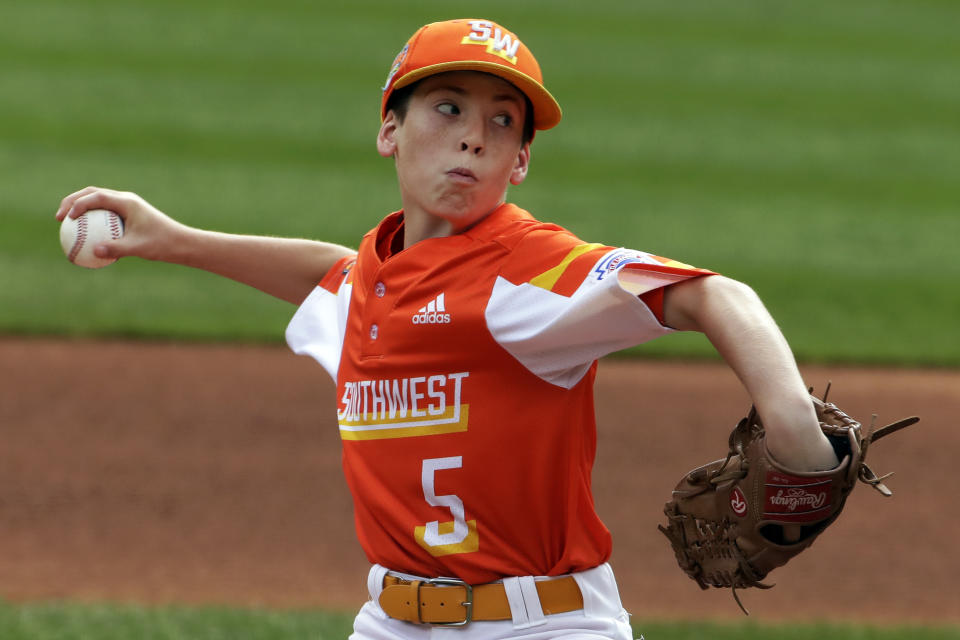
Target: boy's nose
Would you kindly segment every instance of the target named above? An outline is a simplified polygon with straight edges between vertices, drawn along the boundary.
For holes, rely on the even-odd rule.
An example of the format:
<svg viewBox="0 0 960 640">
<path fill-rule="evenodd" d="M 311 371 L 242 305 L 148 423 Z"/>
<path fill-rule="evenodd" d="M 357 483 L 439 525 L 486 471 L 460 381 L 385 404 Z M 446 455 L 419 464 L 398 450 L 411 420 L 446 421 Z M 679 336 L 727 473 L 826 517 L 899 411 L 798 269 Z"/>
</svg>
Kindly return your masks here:
<svg viewBox="0 0 960 640">
<path fill-rule="evenodd" d="M 483 150 L 484 146 L 485 124 L 480 118 L 471 118 L 468 122 L 464 122 L 465 127 L 462 133 L 460 148 L 461 151 L 465 151 L 478 156 Z"/>
<path fill-rule="evenodd" d="M 469 151 L 476 155 L 477 154 L 481 153 L 483 147 L 482 144 L 474 144 L 472 145 L 465 141 L 461 143 L 461 151 Z"/>
</svg>

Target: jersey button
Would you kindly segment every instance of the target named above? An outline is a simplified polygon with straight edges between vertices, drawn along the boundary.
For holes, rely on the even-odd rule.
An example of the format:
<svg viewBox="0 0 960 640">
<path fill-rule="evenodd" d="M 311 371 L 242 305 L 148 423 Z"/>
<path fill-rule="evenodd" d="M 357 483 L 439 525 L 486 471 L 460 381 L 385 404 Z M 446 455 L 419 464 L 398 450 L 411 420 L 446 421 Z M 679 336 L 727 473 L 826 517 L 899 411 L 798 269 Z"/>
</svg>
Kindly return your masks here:
<svg viewBox="0 0 960 640">
<path fill-rule="evenodd" d="M 376 296 L 382 298 L 386 292 L 386 288 L 383 282 L 376 283 L 374 291 Z"/>
<path fill-rule="evenodd" d="M 370 332 L 369 333 L 371 340 L 376 340 L 378 337 L 378 325 L 376 324 L 372 324 L 370 328 Z"/>
</svg>

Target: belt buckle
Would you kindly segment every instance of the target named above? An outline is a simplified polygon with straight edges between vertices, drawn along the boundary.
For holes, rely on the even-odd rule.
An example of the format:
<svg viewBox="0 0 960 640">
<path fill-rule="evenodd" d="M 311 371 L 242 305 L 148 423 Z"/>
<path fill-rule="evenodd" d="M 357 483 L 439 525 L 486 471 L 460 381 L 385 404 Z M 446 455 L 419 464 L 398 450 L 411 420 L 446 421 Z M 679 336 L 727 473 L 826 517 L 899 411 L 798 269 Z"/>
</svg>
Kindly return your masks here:
<svg viewBox="0 0 960 640">
<path fill-rule="evenodd" d="M 440 577 L 438 578 L 431 578 L 423 580 L 423 583 L 441 586 L 461 586 L 465 588 L 466 592 L 466 601 L 459 604 L 466 609 L 465 620 L 456 622 L 445 622 L 429 623 L 438 626 L 464 626 L 472 621 L 473 609 L 473 587 L 469 584 L 460 579 Z"/>
</svg>

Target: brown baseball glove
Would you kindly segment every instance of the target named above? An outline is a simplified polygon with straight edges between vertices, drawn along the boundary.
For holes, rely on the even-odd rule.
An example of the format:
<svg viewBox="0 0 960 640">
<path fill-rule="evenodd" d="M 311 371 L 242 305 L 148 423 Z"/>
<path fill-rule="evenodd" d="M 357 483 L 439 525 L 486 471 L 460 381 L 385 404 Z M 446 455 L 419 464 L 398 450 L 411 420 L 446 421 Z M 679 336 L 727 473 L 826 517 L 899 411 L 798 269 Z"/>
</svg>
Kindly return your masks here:
<svg viewBox="0 0 960 640">
<path fill-rule="evenodd" d="M 875 430 L 871 427 L 863 434 L 860 424 L 827 400 L 828 386 L 823 401 L 811 395 L 821 427 L 841 461 L 836 469 L 819 472 L 801 472 L 787 469 L 771 458 L 766 446 L 764 429 L 754 407 L 731 432 L 727 457 L 695 469 L 682 478 L 664 509 L 668 522 L 658 527 L 670 541 L 680 566 L 703 590 L 712 587 L 730 587 L 737 603 L 746 614 L 735 589 L 748 587 L 771 588 L 761 582 L 771 570 L 783 565 L 810 545 L 838 517 L 858 479 L 888 496 L 893 495 L 883 482 L 890 474 L 879 477 L 863 462 L 870 443 L 917 422 L 920 418 L 910 417 Z"/>
</svg>

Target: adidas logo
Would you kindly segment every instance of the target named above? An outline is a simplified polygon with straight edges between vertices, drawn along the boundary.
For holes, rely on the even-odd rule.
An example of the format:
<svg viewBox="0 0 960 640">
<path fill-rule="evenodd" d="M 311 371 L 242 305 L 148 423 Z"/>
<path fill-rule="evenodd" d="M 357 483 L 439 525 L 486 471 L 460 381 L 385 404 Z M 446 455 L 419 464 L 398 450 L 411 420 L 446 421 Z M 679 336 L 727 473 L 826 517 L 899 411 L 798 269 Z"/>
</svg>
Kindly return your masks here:
<svg viewBox="0 0 960 640">
<path fill-rule="evenodd" d="M 430 301 L 427 305 L 419 309 L 417 313 L 412 316 L 412 324 L 446 324 L 451 322 L 451 314 L 446 313 L 444 298 L 446 294 L 440 293 L 435 299 Z"/>
</svg>

